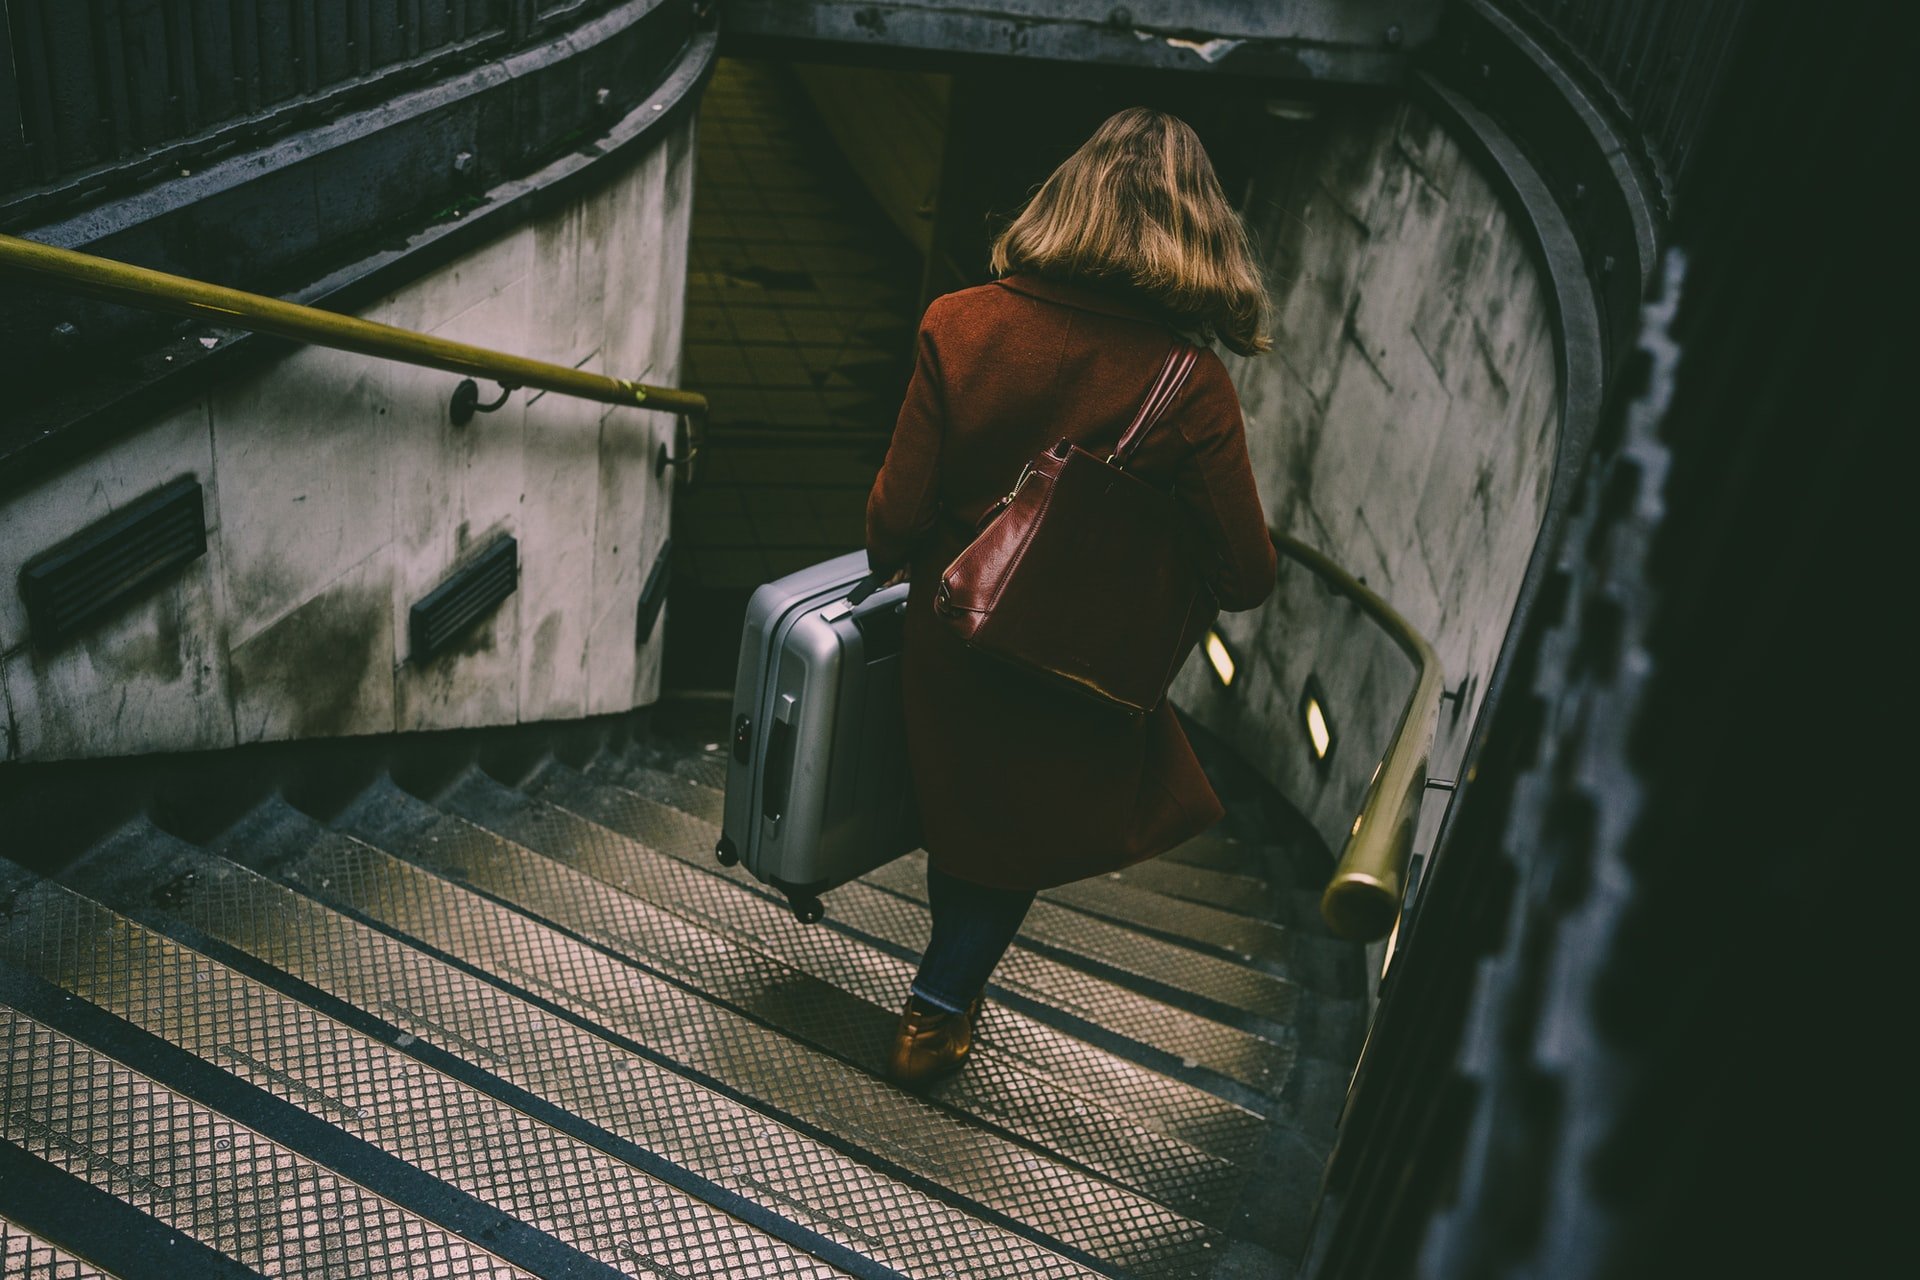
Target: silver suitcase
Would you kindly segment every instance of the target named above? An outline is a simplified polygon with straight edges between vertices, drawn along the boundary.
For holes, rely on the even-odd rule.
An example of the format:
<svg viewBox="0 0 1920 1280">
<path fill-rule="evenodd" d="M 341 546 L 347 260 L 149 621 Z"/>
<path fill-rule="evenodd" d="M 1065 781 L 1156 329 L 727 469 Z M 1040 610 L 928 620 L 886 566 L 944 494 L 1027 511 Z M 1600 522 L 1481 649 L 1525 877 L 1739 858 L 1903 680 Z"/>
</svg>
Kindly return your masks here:
<svg viewBox="0 0 1920 1280">
<path fill-rule="evenodd" d="M 803 923 L 817 921 L 823 913 L 819 895 L 917 847 L 918 813 L 907 763 L 899 659 L 908 585 L 874 590 L 864 549 L 837 557 L 758 587 L 748 602 L 737 670 L 722 834 L 715 854 L 724 865 L 742 861 L 758 880 L 782 891 Z"/>
</svg>

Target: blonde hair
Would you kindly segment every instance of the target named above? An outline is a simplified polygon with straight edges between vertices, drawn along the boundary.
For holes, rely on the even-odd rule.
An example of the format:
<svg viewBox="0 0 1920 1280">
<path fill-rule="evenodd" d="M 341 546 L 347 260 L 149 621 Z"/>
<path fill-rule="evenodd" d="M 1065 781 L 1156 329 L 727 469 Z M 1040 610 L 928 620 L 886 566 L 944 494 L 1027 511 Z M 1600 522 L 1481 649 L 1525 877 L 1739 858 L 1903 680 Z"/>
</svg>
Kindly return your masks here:
<svg viewBox="0 0 1920 1280">
<path fill-rule="evenodd" d="M 991 267 L 998 276 L 1024 270 L 1069 278 L 1130 285 L 1183 325 L 1211 332 L 1231 350 L 1246 356 L 1272 348 L 1264 329 L 1269 301 L 1242 222 L 1225 197 L 1206 152 L 1192 128 L 1174 116 L 1148 108 L 1129 108 L 1110 117 L 1047 179 L 992 245 Z"/>
</svg>

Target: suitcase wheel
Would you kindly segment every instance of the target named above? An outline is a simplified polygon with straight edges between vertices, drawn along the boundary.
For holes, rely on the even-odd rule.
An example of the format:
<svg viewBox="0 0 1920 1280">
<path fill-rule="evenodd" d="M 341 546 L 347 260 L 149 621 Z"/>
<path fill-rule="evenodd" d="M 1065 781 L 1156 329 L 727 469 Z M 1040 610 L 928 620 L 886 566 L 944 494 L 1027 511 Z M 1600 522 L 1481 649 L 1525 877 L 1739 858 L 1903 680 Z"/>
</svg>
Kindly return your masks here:
<svg viewBox="0 0 1920 1280">
<path fill-rule="evenodd" d="M 730 837 L 722 835 L 716 847 L 715 854 L 717 860 L 723 866 L 730 867 L 736 865 L 739 860 L 739 854 Z"/>
<path fill-rule="evenodd" d="M 803 924 L 813 924 L 818 922 L 824 917 L 824 908 L 818 897 L 809 897 L 792 900 L 791 907 L 796 918 Z"/>
</svg>

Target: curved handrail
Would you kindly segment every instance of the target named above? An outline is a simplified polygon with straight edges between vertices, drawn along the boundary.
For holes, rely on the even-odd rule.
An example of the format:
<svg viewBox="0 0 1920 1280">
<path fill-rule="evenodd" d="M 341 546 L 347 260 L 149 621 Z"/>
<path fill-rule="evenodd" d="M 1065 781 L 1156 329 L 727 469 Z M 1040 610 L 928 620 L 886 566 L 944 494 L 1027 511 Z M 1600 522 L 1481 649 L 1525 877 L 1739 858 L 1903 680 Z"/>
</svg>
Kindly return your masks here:
<svg viewBox="0 0 1920 1280">
<path fill-rule="evenodd" d="M 707 411 L 707 398 L 697 393 L 604 376 L 561 365 L 438 338 L 421 333 L 0 234 L 0 270 L 47 280 L 59 288 L 125 305 L 207 319 L 223 326 L 247 329 L 308 343 L 487 379 L 507 388 L 531 387 L 609 404 L 697 415 Z"/>
<path fill-rule="evenodd" d="M 1418 676 L 1388 746 L 1373 775 L 1321 901 L 1321 914 L 1334 933 L 1349 939 L 1371 941 L 1387 936 L 1397 919 L 1403 896 L 1420 801 L 1425 789 L 1427 763 L 1445 685 L 1441 664 L 1430 643 L 1388 603 L 1316 548 L 1281 532 L 1268 530 L 1276 550 L 1308 568 L 1337 593 L 1355 604 L 1387 634 L 1415 665 Z"/>
</svg>

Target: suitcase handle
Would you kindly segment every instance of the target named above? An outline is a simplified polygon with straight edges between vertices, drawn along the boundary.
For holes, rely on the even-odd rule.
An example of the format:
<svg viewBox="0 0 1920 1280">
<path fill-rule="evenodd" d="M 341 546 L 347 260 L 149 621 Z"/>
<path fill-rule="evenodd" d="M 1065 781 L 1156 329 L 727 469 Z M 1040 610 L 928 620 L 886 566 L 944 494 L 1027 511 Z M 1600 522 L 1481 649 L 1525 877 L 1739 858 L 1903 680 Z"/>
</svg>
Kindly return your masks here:
<svg viewBox="0 0 1920 1280">
<path fill-rule="evenodd" d="M 876 571 L 869 573 L 850 590 L 846 598 L 850 604 L 858 605 L 882 585 L 885 579 L 884 575 Z"/>
<path fill-rule="evenodd" d="M 793 698 L 789 695 L 781 697 L 772 725 L 769 730 L 762 783 L 763 817 L 777 824 L 783 815 L 790 794 L 794 760 L 794 730 L 791 720 Z"/>
</svg>

